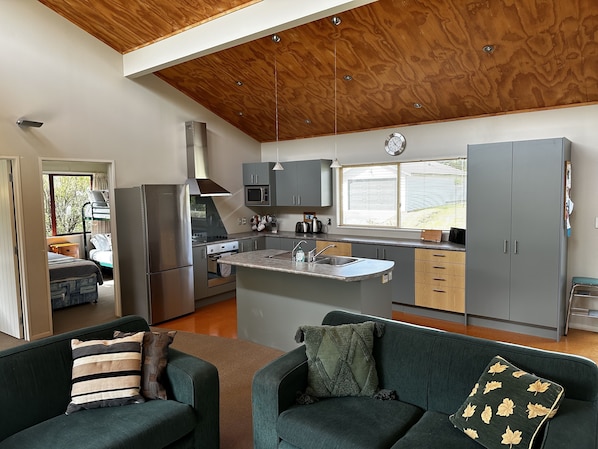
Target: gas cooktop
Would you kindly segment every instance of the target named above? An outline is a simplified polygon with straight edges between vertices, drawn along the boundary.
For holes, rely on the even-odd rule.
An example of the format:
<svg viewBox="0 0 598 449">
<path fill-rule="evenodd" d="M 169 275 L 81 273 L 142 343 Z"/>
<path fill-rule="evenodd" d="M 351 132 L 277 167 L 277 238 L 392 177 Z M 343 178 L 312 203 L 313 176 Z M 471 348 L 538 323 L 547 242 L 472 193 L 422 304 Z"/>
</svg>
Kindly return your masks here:
<svg viewBox="0 0 598 449">
<path fill-rule="evenodd" d="M 206 243 L 220 241 L 229 239 L 230 238 L 226 235 L 208 235 L 207 233 L 202 232 L 198 233 L 194 233 L 192 236 L 192 242 L 195 243 Z"/>
</svg>

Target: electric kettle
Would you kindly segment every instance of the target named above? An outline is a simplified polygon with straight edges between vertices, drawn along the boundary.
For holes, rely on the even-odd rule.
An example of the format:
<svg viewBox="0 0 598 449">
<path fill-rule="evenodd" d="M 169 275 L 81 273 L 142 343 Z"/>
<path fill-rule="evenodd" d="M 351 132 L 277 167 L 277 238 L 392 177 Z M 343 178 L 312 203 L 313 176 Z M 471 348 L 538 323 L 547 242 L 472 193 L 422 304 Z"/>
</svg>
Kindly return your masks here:
<svg viewBox="0 0 598 449">
<path fill-rule="evenodd" d="M 314 216 L 311 223 L 311 232 L 315 233 L 319 233 L 323 232 L 323 226 L 321 221 L 317 219 L 318 218 Z"/>
</svg>

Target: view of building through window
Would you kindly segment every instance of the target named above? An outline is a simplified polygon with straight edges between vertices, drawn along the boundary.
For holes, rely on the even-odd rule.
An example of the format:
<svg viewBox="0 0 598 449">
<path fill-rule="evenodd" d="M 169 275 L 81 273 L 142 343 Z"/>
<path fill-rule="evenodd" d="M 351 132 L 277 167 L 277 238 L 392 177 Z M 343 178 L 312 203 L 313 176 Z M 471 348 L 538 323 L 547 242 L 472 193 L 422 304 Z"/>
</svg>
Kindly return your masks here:
<svg viewBox="0 0 598 449">
<path fill-rule="evenodd" d="M 43 174 L 43 181 L 46 235 L 50 236 L 80 233 L 83 231 L 82 219 L 82 205 L 88 201 L 88 192 L 91 188 L 92 184 L 92 175 L 52 174 Z"/>
<path fill-rule="evenodd" d="M 411 162 L 375 165 L 344 166 L 341 170 L 341 225 L 387 228 L 418 229 L 440 229 L 447 230 L 451 227 L 465 227 L 466 213 L 466 180 L 467 170 L 465 158 L 444 160 Z"/>
</svg>

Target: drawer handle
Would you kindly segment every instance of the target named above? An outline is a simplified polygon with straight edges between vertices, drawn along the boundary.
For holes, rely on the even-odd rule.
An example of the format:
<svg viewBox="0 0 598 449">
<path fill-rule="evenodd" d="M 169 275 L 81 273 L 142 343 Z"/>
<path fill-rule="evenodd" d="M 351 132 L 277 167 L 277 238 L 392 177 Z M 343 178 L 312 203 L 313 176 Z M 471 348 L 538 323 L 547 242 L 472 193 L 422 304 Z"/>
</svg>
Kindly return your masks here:
<svg viewBox="0 0 598 449">
<path fill-rule="evenodd" d="M 446 267 L 440 266 L 433 266 L 434 269 L 446 269 Z"/>
<path fill-rule="evenodd" d="M 433 254 L 433 257 L 446 257 L 446 255 L 442 254 Z"/>
<path fill-rule="evenodd" d="M 439 293 L 446 293 L 446 291 L 437 289 L 435 289 L 432 291 Z"/>
<path fill-rule="evenodd" d="M 445 279 L 441 278 L 435 278 L 432 280 L 437 281 L 446 281 Z"/>
</svg>

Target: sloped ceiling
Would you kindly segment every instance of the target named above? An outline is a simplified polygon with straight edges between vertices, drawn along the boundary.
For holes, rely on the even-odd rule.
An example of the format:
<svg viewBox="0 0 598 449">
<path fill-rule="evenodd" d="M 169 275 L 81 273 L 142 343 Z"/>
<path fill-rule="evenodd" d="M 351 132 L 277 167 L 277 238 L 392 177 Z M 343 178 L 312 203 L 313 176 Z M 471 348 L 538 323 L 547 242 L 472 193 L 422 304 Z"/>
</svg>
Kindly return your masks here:
<svg viewBox="0 0 598 449">
<path fill-rule="evenodd" d="M 338 26 L 328 17 L 276 32 L 281 41 L 276 44 L 269 35 L 155 71 L 156 75 L 259 142 L 276 141 L 276 112 L 278 108 L 278 139 L 284 140 L 358 131 L 389 127 L 594 103 L 598 102 L 598 2 L 594 0 L 380 0 L 334 15 L 342 21 Z M 93 1 L 38 0 L 119 52 L 124 54 L 256 4 L 260 1 L 228 0 L 99 0 Z M 494 47 L 489 53 L 482 50 L 487 44 Z"/>
</svg>

